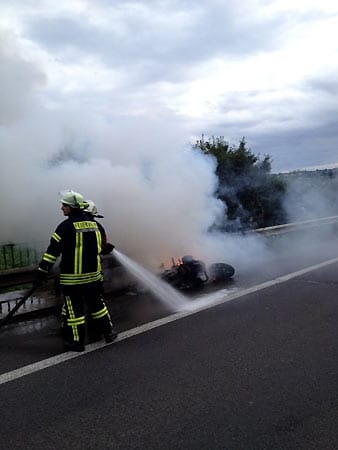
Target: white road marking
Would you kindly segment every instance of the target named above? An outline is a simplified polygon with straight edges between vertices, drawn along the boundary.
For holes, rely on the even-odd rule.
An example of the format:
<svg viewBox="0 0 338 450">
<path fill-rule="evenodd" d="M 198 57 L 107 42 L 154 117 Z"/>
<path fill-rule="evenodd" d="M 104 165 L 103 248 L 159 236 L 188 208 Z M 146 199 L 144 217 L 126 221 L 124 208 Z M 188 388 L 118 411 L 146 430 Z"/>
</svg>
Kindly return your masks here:
<svg viewBox="0 0 338 450">
<path fill-rule="evenodd" d="M 192 301 L 191 309 L 178 312 L 166 317 L 140 326 L 121 333 L 113 343 L 109 344 L 101 342 L 87 345 L 85 352 L 66 352 L 46 359 L 14 370 L 0 375 L 0 385 L 20 378 L 33 373 L 56 365 L 75 358 L 80 357 L 89 353 L 108 346 L 166 324 L 194 314 L 199 312 L 244 296 L 287 281 L 310 272 L 338 262 L 338 257 L 280 277 L 262 283 L 252 287 L 225 295 L 230 291 L 225 292 L 219 291 Z"/>
</svg>

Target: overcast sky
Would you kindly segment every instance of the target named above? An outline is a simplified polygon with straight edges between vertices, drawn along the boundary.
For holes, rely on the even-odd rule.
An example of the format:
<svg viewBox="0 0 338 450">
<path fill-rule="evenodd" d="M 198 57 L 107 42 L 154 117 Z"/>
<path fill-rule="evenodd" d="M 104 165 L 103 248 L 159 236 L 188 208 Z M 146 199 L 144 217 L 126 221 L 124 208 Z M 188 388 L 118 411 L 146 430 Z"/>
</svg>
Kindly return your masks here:
<svg viewBox="0 0 338 450">
<path fill-rule="evenodd" d="M 273 172 L 286 171 L 321 165 L 327 167 L 338 162 L 338 54 L 338 0 L 156 0 L 133 1 L 123 0 L 0 0 L 0 143 L 1 147 L 0 186 L 1 195 L 0 242 L 47 239 L 60 217 L 58 191 L 70 188 L 95 201 L 115 244 L 129 254 L 155 265 L 165 257 L 192 253 L 213 260 L 218 255 L 241 254 L 240 243 L 216 239 L 207 231 L 224 216 L 224 205 L 214 196 L 217 186 L 214 161 L 192 150 L 190 145 L 202 136 L 222 136 L 232 145 L 237 145 L 244 136 L 249 148 L 257 155 L 271 155 Z M 243 261 L 248 261 L 248 242 L 243 245 Z"/>
<path fill-rule="evenodd" d="M 14 59 L 13 47 L 28 64 L 14 81 L 13 93 L 26 95 L 25 74 L 35 81 L 35 91 L 46 108 L 67 112 L 79 109 L 90 111 L 96 123 L 123 122 L 124 129 L 133 135 L 135 119 L 150 120 L 148 132 L 152 131 L 151 122 L 153 118 L 164 117 L 173 124 L 179 123 L 184 130 L 182 138 L 188 143 L 201 136 L 222 135 L 231 144 L 236 145 L 244 135 L 249 147 L 256 154 L 270 154 L 273 160 L 273 172 L 338 163 L 338 101 L 338 0 L 170 0 L 145 1 L 113 0 L 13 0 L 1 2 L 0 24 L 4 46 L 10 45 Z M 9 117 L 11 112 L 7 109 L 1 115 Z M 153 127 L 156 136 L 156 121 Z"/>
</svg>

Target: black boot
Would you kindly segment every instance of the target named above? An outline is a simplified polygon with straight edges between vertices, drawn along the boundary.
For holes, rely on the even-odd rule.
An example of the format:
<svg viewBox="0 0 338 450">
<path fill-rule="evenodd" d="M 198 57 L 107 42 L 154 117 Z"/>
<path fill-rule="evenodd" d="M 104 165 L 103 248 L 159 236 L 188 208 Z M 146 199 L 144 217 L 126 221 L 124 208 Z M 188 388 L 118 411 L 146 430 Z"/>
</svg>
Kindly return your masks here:
<svg viewBox="0 0 338 450">
<path fill-rule="evenodd" d="M 106 333 L 104 333 L 104 338 L 106 343 L 110 343 L 114 341 L 117 338 L 118 334 L 113 328 L 112 330 Z"/>
<path fill-rule="evenodd" d="M 71 342 L 65 341 L 64 344 L 65 351 L 69 351 L 82 352 L 85 350 L 85 347 L 83 343 L 77 342 Z"/>
</svg>

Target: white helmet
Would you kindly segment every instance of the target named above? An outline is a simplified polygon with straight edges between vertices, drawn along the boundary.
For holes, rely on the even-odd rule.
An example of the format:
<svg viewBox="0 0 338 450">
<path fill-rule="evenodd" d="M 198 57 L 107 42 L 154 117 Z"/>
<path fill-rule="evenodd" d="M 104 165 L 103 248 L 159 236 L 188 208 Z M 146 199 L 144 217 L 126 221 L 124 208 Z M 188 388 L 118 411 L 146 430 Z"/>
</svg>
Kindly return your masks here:
<svg viewBox="0 0 338 450">
<path fill-rule="evenodd" d="M 82 209 L 82 210 L 88 207 L 88 203 L 84 201 L 82 194 L 76 192 L 72 190 L 67 190 L 69 191 L 64 191 L 61 193 L 61 197 L 60 202 L 63 204 L 70 206 L 71 208 L 78 209 Z"/>
<path fill-rule="evenodd" d="M 92 200 L 86 200 L 86 202 L 89 206 L 83 211 L 87 212 L 94 217 L 101 218 L 105 217 L 99 214 L 97 208 L 95 204 Z"/>
</svg>

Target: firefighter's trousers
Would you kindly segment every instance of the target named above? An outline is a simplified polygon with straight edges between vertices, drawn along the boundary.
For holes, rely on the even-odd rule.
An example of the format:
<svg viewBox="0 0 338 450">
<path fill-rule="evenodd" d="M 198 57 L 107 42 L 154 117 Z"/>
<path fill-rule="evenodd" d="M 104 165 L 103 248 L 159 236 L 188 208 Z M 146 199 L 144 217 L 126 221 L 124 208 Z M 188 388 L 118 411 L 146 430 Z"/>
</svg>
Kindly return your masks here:
<svg viewBox="0 0 338 450">
<path fill-rule="evenodd" d="M 95 328 L 101 333 L 105 335 L 111 333 L 112 329 L 112 325 L 109 312 L 102 298 L 102 289 L 101 282 L 96 282 L 82 285 L 61 286 L 64 297 L 64 302 L 62 310 L 64 321 L 64 337 L 68 344 L 79 343 L 84 344 L 86 333 L 86 311 L 87 311 L 93 324 L 95 324 Z"/>
</svg>

